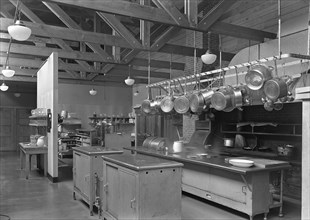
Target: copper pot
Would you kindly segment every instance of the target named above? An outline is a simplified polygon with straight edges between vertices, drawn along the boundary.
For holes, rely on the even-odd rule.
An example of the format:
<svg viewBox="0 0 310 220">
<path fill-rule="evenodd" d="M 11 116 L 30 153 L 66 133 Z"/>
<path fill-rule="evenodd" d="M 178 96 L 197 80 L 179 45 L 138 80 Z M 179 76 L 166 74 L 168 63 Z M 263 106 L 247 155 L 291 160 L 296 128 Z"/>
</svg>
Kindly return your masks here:
<svg viewBox="0 0 310 220">
<path fill-rule="evenodd" d="M 227 109 L 234 108 L 233 103 L 233 89 L 232 91 L 231 87 L 224 87 L 217 91 L 212 95 L 211 100 L 212 105 L 216 110 L 221 111 L 225 109 Z"/>
<path fill-rule="evenodd" d="M 289 85 L 291 81 L 289 77 L 285 80 L 284 78 L 274 78 L 267 81 L 264 86 L 264 91 L 266 96 L 271 100 L 275 101 L 280 98 L 284 97 L 288 95 L 288 85 Z"/>
<path fill-rule="evenodd" d="M 197 113 L 197 112 L 199 113 L 206 109 L 206 110 L 209 109 L 211 103 L 211 99 L 215 91 L 206 89 L 205 90 L 199 91 L 191 95 L 189 100 L 190 104 L 190 108 L 192 112 Z"/>
<path fill-rule="evenodd" d="M 247 86 L 252 90 L 258 90 L 263 87 L 264 83 L 268 80 L 272 78 L 272 72 L 273 68 L 272 67 L 268 67 L 265 65 L 258 64 L 258 65 L 253 66 L 252 69 L 247 72 L 245 76 L 245 81 Z"/>
<path fill-rule="evenodd" d="M 189 101 L 188 97 L 185 95 L 179 97 L 174 100 L 174 109 L 177 113 L 182 114 L 184 114 L 188 112 L 190 108 Z"/>
</svg>

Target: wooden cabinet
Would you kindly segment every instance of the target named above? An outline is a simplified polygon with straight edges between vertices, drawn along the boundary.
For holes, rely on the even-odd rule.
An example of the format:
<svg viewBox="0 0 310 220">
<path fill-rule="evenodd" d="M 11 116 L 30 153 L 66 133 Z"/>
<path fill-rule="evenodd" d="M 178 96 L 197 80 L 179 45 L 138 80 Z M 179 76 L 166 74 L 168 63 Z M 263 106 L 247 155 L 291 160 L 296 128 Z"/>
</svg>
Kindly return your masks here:
<svg viewBox="0 0 310 220">
<path fill-rule="evenodd" d="M 77 147 L 73 149 L 73 180 L 74 190 L 73 194 L 74 200 L 76 197 L 76 193 L 81 196 L 84 201 L 89 204 L 90 211 L 90 215 L 93 215 L 93 207 L 97 198 L 97 203 L 100 202 L 99 198 L 101 193 L 100 192 L 101 187 L 100 180 L 102 177 L 102 163 L 101 156 L 107 154 L 115 154 L 122 153 L 122 151 L 117 150 L 109 148 L 93 147 Z"/>
<path fill-rule="evenodd" d="M 103 202 L 102 206 L 103 210 L 103 217 L 109 220 L 134 219 L 138 220 L 151 219 L 181 219 L 181 180 L 182 164 L 175 162 L 153 157 L 142 155 L 134 155 L 129 153 L 125 153 L 121 155 L 107 155 L 103 156 Z"/>
</svg>

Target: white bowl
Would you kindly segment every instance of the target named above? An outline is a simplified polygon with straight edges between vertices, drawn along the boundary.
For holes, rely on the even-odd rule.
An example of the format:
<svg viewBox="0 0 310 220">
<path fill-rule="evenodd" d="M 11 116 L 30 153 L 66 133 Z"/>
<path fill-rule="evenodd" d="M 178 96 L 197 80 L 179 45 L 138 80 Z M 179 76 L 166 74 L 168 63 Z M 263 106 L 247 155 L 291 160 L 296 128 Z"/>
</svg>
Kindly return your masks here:
<svg viewBox="0 0 310 220">
<path fill-rule="evenodd" d="M 231 164 L 238 167 L 250 167 L 254 165 L 254 162 L 250 160 L 242 159 L 230 159 L 229 162 Z"/>
</svg>

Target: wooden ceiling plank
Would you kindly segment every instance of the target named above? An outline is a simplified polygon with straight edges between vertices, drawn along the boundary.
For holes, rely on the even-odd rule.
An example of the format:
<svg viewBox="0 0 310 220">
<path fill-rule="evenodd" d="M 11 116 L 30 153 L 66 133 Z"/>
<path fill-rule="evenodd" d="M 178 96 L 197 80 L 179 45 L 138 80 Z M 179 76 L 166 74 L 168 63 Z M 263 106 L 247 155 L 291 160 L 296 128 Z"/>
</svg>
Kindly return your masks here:
<svg viewBox="0 0 310 220">
<path fill-rule="evenodd" d="M 198 28 L 206 30 L 210 28 L 220 17 L 223 13 L 229 9 L 237 0 L 228 0 L 230 1 L 225 0 L 221 0 L 205 15 L 199 23 L 198 26 Z"/>
<path fill-rule="evenodd" d="M 192 47 L 182 46 L 180 45 L 166 44 L 158 51 L 161 52 L 186 56 L 193 56 L 194 52 L 194 48 Z M 222 52 L 222 59 L 225 61 L 231 61 L 231 59 L 236 55 L 232 53 Z M 207 49 L 208 48 L 197 48 L 197 57 L 199 57 L 204 54 Z M 215 53 L 219 53 L 219 51 L 214 51 Z"/>
<path fill-rule="evenodd" d="M 151 61 L 152 67 L 160 68 L 169 69 L 170 65 L 170 62 L 155 60 L 153 60 Z M 131 61 L 131 65 L 136 66 L 143 66 L 147 67 L 148 65 L 148 60 L 146 59 L 135 58 Z M 171 68 L 175 70 L 184 70 L 185 64 L 183 63 L 171 62 Z"/>
<path fill-rule="evenodd" d="M 0 14 L 4 17 L 12 19 L 14 18 L 14 12 L 12 13 L 9 12 L 10 10 L 15 11 L 15 7 L 12 6 L 12 4 L 10 4 L 7 2 L 1 1 L 0 4 Z M 11 25 L 13 23 L 12 21 Z"/>
<path fill-rule="evenodd" d="M 97 12 L 97 13 L 101 19 L 102 19 L 113 29 L 117 32 L 118 32 L 120 36 L 121 36 L 134 48 L 138 49 L 142 49 L 142 45 L 141 44 L 132 34 L 120 21 L 115 15 L 113 15 L 101 12 Z"/>
<path fill-rule="evenodd" d="M 180 11 L 174 4 L 173 1 L 169 0 L 152 0 L 154 4 L 158 7 L 163 9 L 169 14 L 176 24 L 180 25 L 181 26 L 190 26 L 190 24 L 186 16 L 182 13 Z"/>
<path fill-rule="evenodd" d="M 46 6 L 47 7 L 62 21 L 66 26 L 70 28 L 82 30 L 82 28 L 65 12 L 56 4 L 55 3 L 43 2 Z M 113 58 L 109 55 L 101 48 L 99 44 L 89 43 L 90 42 L 85 42 L 87 46 L 89 46 L 92 50 L 100 55 L 103 59 L 112 60 Z"/>
<path fill-rule="evenodd" d="M 216 22 L 215 24 L 210 27 L 210 31 L 216 33 L 232 36 L 239 38 L 242 38 L 256 41 L 263 42 L 265 37 L 266 38 L 275 39 L 277 35 L 274 33 L 248 28 L 236 25 L 224 23 L 225 22 Z"/>
</svg>

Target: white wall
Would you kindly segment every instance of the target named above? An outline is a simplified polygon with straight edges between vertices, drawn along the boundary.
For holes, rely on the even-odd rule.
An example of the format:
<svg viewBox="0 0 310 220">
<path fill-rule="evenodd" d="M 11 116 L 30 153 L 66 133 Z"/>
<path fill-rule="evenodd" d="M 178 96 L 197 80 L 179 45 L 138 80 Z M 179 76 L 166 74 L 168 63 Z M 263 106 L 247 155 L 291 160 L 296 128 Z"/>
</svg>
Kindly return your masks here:
<svg viewBox="0 0 310 220">
<path fill-rule="evenodd" d="M 51 130 L 48 134 L 48 172 L 51 177 L 54 178 L 58 177 L 58 141 L 57 143 L 58 135 L 57 125 L 58 121 L 57 111 L 58 101 L 58 53 L 52 53 L 45 63 L 40 69 L 37 73 L 37 108 L 46 108 L 51 110 L 52 116 L 52 126 Z"/>
<path fill-rule="evenodd" d="M 108 116 L 121 116 L 128 117 L 128 113 L 132 112 L 132 87 L 124 87 L 102 86 L 76 85 L 77 84 L 59 84 L 58 95 L 58 114 L 63 110 L 76 113 L 78 118 L 82 119 L 82 128 L 90 128 L 89 123 L 88 117 L 92 116 L 95 111 L 98 117 L 100 114 L 105 114 Z M 88 93 L 91 88 L 97 89 L 97 93 L 94 97 Z"/>
</svg>

